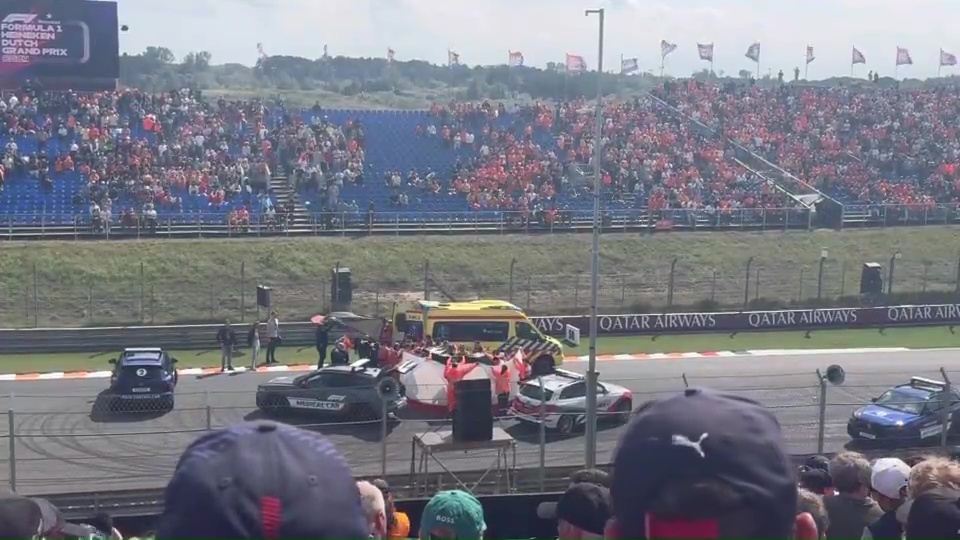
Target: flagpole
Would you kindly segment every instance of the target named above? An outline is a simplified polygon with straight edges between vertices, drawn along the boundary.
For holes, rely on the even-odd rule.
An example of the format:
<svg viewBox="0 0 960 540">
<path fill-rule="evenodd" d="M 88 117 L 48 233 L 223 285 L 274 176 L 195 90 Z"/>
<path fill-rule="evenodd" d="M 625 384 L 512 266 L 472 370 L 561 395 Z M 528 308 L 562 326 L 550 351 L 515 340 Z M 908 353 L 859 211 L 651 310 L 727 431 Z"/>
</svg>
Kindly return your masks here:
<svg viewBox="0 0 960 540">
<path fill-rule="evenodd" d="M 758 82 L 760 80 L 761 60 L 761 51 L 758 47 L 757 58 L 757 76 L 756 78 Z"/>
<path fill-rule="evenodd" d="M 660 73 L 660 77 L 662 78 L 664 77 L 665 65 L 665 55 L 662 54 L 661 57 Z"/>
<path fill-rule="evenodd" d="M 808 80 L 809 63 L 810 63 L 809 59 L 809 55 L 807 51 L 805 51 L 804 60 L 805 60 L 804 79 L 804 80 Z"/>
<path fill-rule="evenodd" d="M 624 55 L 622 54 L 620 55 L 621 65 L 621 73 L 619 74 L 623 75 L 624 73 L 624 68 L 623 70 L 624 63 L 623 65 L 624 59 Z"/>
<path fill-rule="evenodd" d="M 940 49 L 940 51 L 938 61 L 938 73 L 937 77 L 940 78 L 941 76 L 941 72 L 943 65 L 942 59 L 943 57 L 943 49 Z"/>
</svg>

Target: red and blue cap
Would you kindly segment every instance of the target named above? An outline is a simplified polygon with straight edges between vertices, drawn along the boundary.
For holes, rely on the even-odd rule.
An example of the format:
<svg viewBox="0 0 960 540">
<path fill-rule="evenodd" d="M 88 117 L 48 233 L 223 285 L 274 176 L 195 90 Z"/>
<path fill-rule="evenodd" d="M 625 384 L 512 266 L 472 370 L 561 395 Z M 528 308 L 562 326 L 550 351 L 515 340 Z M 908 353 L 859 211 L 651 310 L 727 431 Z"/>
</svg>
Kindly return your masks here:
<svg viewBox="0 0 960 540">
<path fill-rule="evenodd" d="M 243 423 L 208 433 L 196 440 L 183 454 L 165 491 L 165 506 L 158 530 L 158 539 L 197 539 L 368 538 L 369 530 L 361 505 L 360 495 L 348 464 L 333 444 L 319 434 L 272 422 L 258 421 Z"/>
<path fill-rule="evenodd" d="M 771 538 L 787 538 L 791 531 L 796 513 L 797 493 L 795 470 L 785 450 L 780 426 L 773 414 L 761 405 L 748 399 L 707 390 L 690 388 L 677 395 L 649 402 L 637 409 L 620 440 L 615 455 L 611 491 L 614 512 L 622 538 L 640 539 L 651 538 L 721 538 L 721 526 L 715 519 L 664 519 L 651 513 L 651 509 L 666 486 L 679 479 L 715 480 L 731 487 L 756 514 L 756 530 Z"/>
</svg>

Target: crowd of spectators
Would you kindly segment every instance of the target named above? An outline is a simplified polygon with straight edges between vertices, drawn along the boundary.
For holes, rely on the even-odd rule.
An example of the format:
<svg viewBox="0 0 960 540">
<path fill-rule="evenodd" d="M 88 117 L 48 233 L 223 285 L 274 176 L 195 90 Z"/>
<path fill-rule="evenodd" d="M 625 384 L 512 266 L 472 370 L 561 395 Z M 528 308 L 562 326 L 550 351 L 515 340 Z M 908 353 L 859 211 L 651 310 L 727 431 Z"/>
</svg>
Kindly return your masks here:
<svg viewBox="0 0 960 540">
<path fill-rule="evenodd" d="M 130 89 L 90 94 L 25 89 L 0 99 L 0 125 L 5 141 L 0 188 L 13 182 L 35 182 L 40 194 L 59 194 L 64 177 L 83 179 L 67 197 L 74 212 L 88 214 L 95 227 L 155 227 L 160 216 L 181 213 L 220 212 L 231 227 L 246 228 L 254 217 L 279 226 L 288 221 L 295 208 L 278 206 L 269 181 L 274 172 L 284 172 L 311 212 L 331 214 L 323 223 L 333 225 L 336 216 L 374 210 L 362 196 L 366 185 L 383 183 L 390 192 L 387 211 L 417 211 L 419 201 L 440 198 L 460 200 L 463 209 L 509 211 L 523 220 L 557 221 L 566 210 L 587 208 L 591 199 L 593 161 L 599 144 L 604 205 L 607 209 L 694 210 L 707 215 L 797 207 L 798 201 L 777 188 L 766 170 L 741 162 L 744 150 L 757 154 L 805 184 L 849 204 L 894 203 L 917 209 L 960 202 L 960 179 L 955 172 L 960 158 L 960 90 L 954 86 L 912 90 L 876 87 L 824 87 L 777 84 L 708 83 L 691 79 L 666 83 L 652 93 L 657 99 L 609 100 L 604 107 L 600 142 L 595 140 L 595 106 L 584 99 L 510 107 L 493 102 L 435 104 L 409 136 L 430 148 L 450 152 L 452 166 L 438 171 L 426 166 L 403 171 L 380 162 L 374 171 L 367 162 L 367 126 L 358 119 L 330 120 L 319 103 L 308 111 L 289 110 L 278 102 L 209 99 L 184 88 L 156 96 Z M 658 98 L 679 110 L 680 114 L 659 105 Z"/>
<path fill-rule="evenodd" d="M 97 228 L 138 224 L 148 227 L 155 225 L 158 211 L 182 211 L 186 209 L 229 209 L 229 220 L 242 222 L 246 213 L 272 210 L 273 202 L 268 192 L 273 145 L 269 137 L 272 110 L 259 101 L 208 100 L 192 90 L 178 90 L 156 96 L 130 89 L 90 94 L 44 92 L 28 89 L 5 98 L 0 106 L 0 127 L 6 137 L 4 164 L 4 183 L 37 181 L 47 195 L 58 191 L 57 182 L 67 173 L 80 173 L 82 180 L 78 190 L 67 195 L 78 213 L 87 212 Z"/>
<path fill-rule="evenodd" d="M 542 104 L 520 107 L 510 113 L 501 105 L 452 103 L 445 107 L 434 105 L 429 123 L 418 127 L 417 136 L 437 138 L 443 146 L 456 150 L 467 146 L 475 150 L 468 159 L 458 159 L 448 181 L 423 183 L 422 188 L 436 193 L 443 189 L 464 195 L 468 206 L 474 210 L 497 209 L 520 211 L 523 215 L 556 211 L 572 200 L 589 197 L 592 183 L 569 173 L 572 168 L 590 172 L 595 158 L 595 107 L 583 99 L 552 105 Z M 660 112 L 647 101 L 638 100 L 609 102 L 604 109 L 600 147 L 602 195 L 608 207 L 646 207 L 653 211 L 672 210 L 697 210 L 712 214 L 744 209 L 784 208 L 796 204 L 735 161 L 732 148 L 698 134 L 689 122 Z M 408 185 L 416 186 L 420 177 L 414 172 L 407 176 Z M 395 186 L 401 178 L 392 177 Z"/>
<path fill-rule="evenodd" d="M 916 208 L 928 208 L 938 203 L 960 204 L 960 179 L 955 175 L 960 156 L 960 90 L 955 86 L 911 90 L 870 85 L 859 87 L 828 87 L 781 85 L 714 85 L 690 80 L 665 85 L 657 94 L 691 118 L 708 126 L 723 136 L 759 154 L 810 185 L 846 203 L 870 205 L 880 203 L 905 205 Z"/>
<path fill-rule="evenodd" d="M 565 492 L 554 502 L 541 503 L 536 512 L 538 518 L 555 521 L 558 539 L 745 539 L 853 539 L 880 540 L 960 538 L 960 464 L 943 457 L 919 458 L 910 464 L 895 458 L 879 458 L 872 463 L 860 454 L 846 451 L 830 459 L 815 455 L 797 471 L 785 449 L 780 426 L 771 411 L 751 400 L 706 389 L 693 388 L 646 403 L 637 409 L 621 435 L 612 464 L 613 475 L 587 469 L 573 475 Z M 156 539 L 233 538 L 389 539 L 402 538 L 461 540 L 482 539 L 489 531 L 483 503 L 472 494 L 458 490 L 437 492 L 415 521 L 398 509 L 389 485 L 382 480 L 356 481 L 344 456 L 321 434 L 267 421 L 252 421 L 208 432 L 185 449 L 166 488 Z M 0 538 L 66 538 L 95 526 L 100 537 L 121 538 L 106 518 L 89 525 L 69 524 L 49 502 L 8 493 L 0 498 Z M 496 524 L 501 532 L 509 535 L 510 524 Z"/>
</svg>

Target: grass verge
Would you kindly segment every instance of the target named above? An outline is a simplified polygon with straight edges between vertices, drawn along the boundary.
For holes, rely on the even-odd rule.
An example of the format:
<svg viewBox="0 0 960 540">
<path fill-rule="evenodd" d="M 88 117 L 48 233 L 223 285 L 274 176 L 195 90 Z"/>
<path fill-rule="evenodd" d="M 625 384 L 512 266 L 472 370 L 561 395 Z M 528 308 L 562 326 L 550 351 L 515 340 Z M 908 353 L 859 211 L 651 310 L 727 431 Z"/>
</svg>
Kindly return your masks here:
<svg viewBox="0 0 960 540">
<path fill-rule="evenodd" d="M 511 300 L 534 314 L 554 315 L 585 312 L 589 305 L 589 234 L 538 235 L 197 240 L 70 242 L 7 242 L 0 245 L 0 325 L 8 327 L 104 325 L 252 319 L 257 313 L 254 297 L 257 283 L 273 287 L 273 302 L 284 320 L 298 320 L 329 308 L 331 271 L 338 263 L 352 271 L 354 290 L 352 310 L 364 314 L 385 314 L 396 299 L 423 296 L 427 291 L 432 299 L 493 298 Z M 956 294 L 960 243 L 956 226 L 816 232 L 607 234 L 602 239 L 600 306 L 607 313 L 672 309 L 742 308 L 745 296 L 757 305 L 801 303 L 858 294 L 860 271 L 863 262 L 878 262 L 886 266 L 893 253 L 900 251 L 893 280 L 895 292 Z M 828 252 L 821 281 L 819 263 L 822 248 Z"/>
<path fill-rule="evenodd" d="M 960 332 L 953 334 L 945 327 L 887 329 L 882 335 L 877 330 L 836 330 L 812 332 L 809 338 L 802 332 L 767 332 L 747 334 L 691 334 L 678 336 L 648 337 L 598 337 L 598 355 L 654 353 L 736 351 L 766 349 L 827 349 L 901 347 L 916 348 L 937 348 L 960 347 Z M 108 360 L 116 355 L 116 350 L 97 353 L 74 353 L 7 355 L 0 356 L 0 373 L 32 373 L 82 371 L 103 371 L 111 369 Z M 218 348 L 201 350 L 171 351 L 178 360 L 178 368 L 207 367 L 219 366 L 220 357 Z M 278 352 L 278 359 L 285 364 L 313 364 L 316 360 L 314 348 L 309 347 L 283 347 Z M 569 356 L 583 356 L 588 354 L 588 343 L 585 339 L 579 347 L 569 348 L 564 352 Z M 234 359 L 235 366 L 247 365 L 248 358 L 246 349 L 241 349 Z"/>
</svg>

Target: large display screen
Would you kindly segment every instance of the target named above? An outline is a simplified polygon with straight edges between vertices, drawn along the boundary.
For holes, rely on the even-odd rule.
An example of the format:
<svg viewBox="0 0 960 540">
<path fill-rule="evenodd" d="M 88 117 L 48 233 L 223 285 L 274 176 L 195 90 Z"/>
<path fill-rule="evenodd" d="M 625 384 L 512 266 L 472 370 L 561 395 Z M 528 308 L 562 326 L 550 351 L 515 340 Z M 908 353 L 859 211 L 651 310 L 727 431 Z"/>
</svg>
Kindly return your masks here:
<svg viewBox="0 0 960 540">
<path fill-rule="evenodd" d="M 114 2 L 81 0 L 0 0 L 0 84 L 4 88 L 18 87 L 27 81 L 32 81 L 44 88 L 90 90 L 114 88 L 119 77 L 118 5 Z"/>
</svg>

